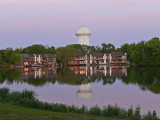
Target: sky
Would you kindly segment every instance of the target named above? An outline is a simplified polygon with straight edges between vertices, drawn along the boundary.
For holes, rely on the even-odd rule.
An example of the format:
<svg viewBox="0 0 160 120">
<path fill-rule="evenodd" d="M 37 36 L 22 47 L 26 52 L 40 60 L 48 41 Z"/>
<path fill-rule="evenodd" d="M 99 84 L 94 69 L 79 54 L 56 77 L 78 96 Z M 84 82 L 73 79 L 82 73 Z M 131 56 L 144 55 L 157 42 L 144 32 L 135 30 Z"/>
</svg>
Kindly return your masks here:
<svg viewBox="0 0 160 120">
<path fill-rule="evenodd" d="M 90 44 L 95 46 L 104 43 L 111 43 L 118 47 L 119 47 L 125 43 L 135 43 L 139 42 L 143 40 L 148 40 L 154 37 L 160 37 L 160 0 L 0 0 L 0 49 L 4 49 L 8 47 L 16 48 L 25 47 L 35 44 L 40 44 L 58 47 L 62 46 L 66 46 L 68 44 L 77 44 L 77 38 L 75 35 L 75 28 L 83 26 L 90 27 L 92 30 L 92 34 L 90 40 Z"/>
</svg>

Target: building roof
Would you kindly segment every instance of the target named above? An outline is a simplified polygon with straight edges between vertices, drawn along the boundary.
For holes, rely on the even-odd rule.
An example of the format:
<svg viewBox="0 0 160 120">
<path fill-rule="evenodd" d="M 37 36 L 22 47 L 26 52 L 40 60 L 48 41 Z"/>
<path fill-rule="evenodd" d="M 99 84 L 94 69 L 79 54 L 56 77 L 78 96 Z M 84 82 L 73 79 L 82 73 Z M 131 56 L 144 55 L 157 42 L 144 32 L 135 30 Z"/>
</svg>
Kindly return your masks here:
<svg viewBox="0 0 160 120">
<path fill-rule="evenodd" d="M 56 57 L 56 54 L 34 54 L 29 55 L 27 54 L 21 54 L 21 56 L 25 58 L 30 57 L 35 57 L 35 56 L 36 55 L 37 58 L 38 56 L 39 58 L 39 55 L 41 56 L 40 57 L 46 58 L 49 57 Z"/>
<path fill-rule="evenodd" d="M 126 53 L 117 52 L 113 52 L 112 51 L 111 56 L 124 56 L 125 54 Z"/>
<path fill-rule="evenodd" d="M 82 57 L 86 55 L 83 53 L 78 53 L 77 52 L 76 57 Z"/>
<path fill-rule="evenodd" d="M 95 56 L 104 56 L 104 54 L 102 53 L 93 53 L 90 55 Z"/>
<path fill-rule="evenodd" d="M 77 53 L 75 57 L 82 57 L 86 55 L 88 56 L 92 55 L 93 56 L 102 56 L 100 57 L 104 56 L 104 53 L 90 53 L 92 54 L 88 53 L 87 54 L 81 53 Z M 108 55 L 109 57 L 109 53 L 105 53 L 107 57 Z"/>
<path fill-rule="evenodd" d="M 43 54 L 47 57 L 56 57 L 56 54 Z"/>
<path fill-rule="evenodd" d="M 34 57 L 34 55 L 29 55 L 29 57 Z"/>
<path fill-rule="evenodd" d="M 27 54 L 22 54 L 20 55 L 24 58 L 28 58 L 30 56 Z"/>
</svg>

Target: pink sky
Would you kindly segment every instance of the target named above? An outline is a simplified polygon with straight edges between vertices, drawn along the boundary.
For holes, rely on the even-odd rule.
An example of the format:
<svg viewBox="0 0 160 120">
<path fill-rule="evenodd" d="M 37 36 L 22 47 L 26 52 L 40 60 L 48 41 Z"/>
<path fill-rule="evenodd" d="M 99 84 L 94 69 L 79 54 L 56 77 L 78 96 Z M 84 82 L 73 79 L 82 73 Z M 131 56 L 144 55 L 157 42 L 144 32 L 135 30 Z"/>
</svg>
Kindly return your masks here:
<svg viewBox="0 0 160 120">
<path fill-rule="evenodd" d="M 142 40 L 148 40 L 153 37 L 160 37 L 160 23 L 159 25 L 160 17 L 160 0 L 118 0 L 84 0 L 86 1 L 78 0 L 62 0 L 64 1 L 56 0 L 0 0 L 0 48 L 12 47 L 14 48 L 19 47 L 23 47 L 34 44 L 40 44 L 57 46 L 63 46 L 67 44 L 73 44 L 77 43 L 76 38 L 74 34 L 74 28 L 81 26 L 87 26 L 93 28 L 93 33 L 91 37 L 91 45 L 101 45 L 101 43 L 113 43 L 118 47 L 124 43 L 138 42 Z"/>
</svg>

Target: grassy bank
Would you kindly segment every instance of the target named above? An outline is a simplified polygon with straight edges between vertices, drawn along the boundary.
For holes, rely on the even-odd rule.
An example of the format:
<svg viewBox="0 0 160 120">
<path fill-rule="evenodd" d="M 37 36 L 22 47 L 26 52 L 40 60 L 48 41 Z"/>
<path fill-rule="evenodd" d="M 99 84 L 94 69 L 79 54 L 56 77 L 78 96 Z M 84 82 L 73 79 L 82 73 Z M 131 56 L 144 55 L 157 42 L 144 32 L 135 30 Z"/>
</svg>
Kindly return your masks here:
<svg viewBox="0 0 160 120">
<path fill-rule="evenodd" d="M 146 115 L 142 116 L 140 112 L 140 108 L 139 106 L 134 109 L 132 107 L 128 109 L 121 108 L 116 105 L 114 106 L 109 105 L 102 108 L 101 108 L 98 106 L 97 105 L 90 108 L 89 109 L 85 106 L 83 106 L 80 108 L 74 105 L 70 106 L 63 104 L 55 104 L 45 103 L 41 102 L 35 98 L 35 96 L 34 92 L 30 91 L 14 92 L 10 92 L 9 89 L 5 88 L 1 88 L 0 91 L 0 101 L 14 105 L 26 107 L 34 109 L 43 110 L 44 110 L 50 113 L 51 111 L 54 115 L 55 112 L 65 113 L 67 115 L 76 115 L 74 114 L 81 116 L 79 115 L 92 116 L 92 115 L 104 118 L 102 120 L 108 117 L 113 118 L 117 118 L 128 119 L 139 120 L 143 118 L 145 120 L 158 120 L 158 118 L 155 111 L 152 113 L 150 112 Z M 3 111 L 2 109 L 1 111 Z"/>
<path fill-rule="evenodd" d="M 20 106 L 16 106 L 5 103 L 0 103 L 0 120 L 114 120 L 114 119 L 103 117 L 94 116 L 88 115 L 75 114 L 67 113 L 63 113 L 47 111 L 34 109 L 22 107 Z"/>
</svg>

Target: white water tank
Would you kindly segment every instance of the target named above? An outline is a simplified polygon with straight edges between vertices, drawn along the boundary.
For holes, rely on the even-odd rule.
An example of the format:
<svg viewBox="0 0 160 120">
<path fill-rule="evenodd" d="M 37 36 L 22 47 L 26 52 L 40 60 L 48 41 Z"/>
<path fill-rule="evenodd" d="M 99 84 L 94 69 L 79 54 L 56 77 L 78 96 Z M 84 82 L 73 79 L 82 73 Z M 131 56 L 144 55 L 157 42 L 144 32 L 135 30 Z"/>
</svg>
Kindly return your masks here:
<svg viewBox="0 0 160 120">
<path fill-rule="evenodd" d="M 92 30 L 90 28 L 86 27 L 79 27 L 81 28 L 77 28 L 75 31 L 75 35 L 77 36 L 78 40 L 78 44 L 83 45 L 88 45 L 89 47 L 90 43 L 90 36 L 92 32 Z"/>
</svg>

